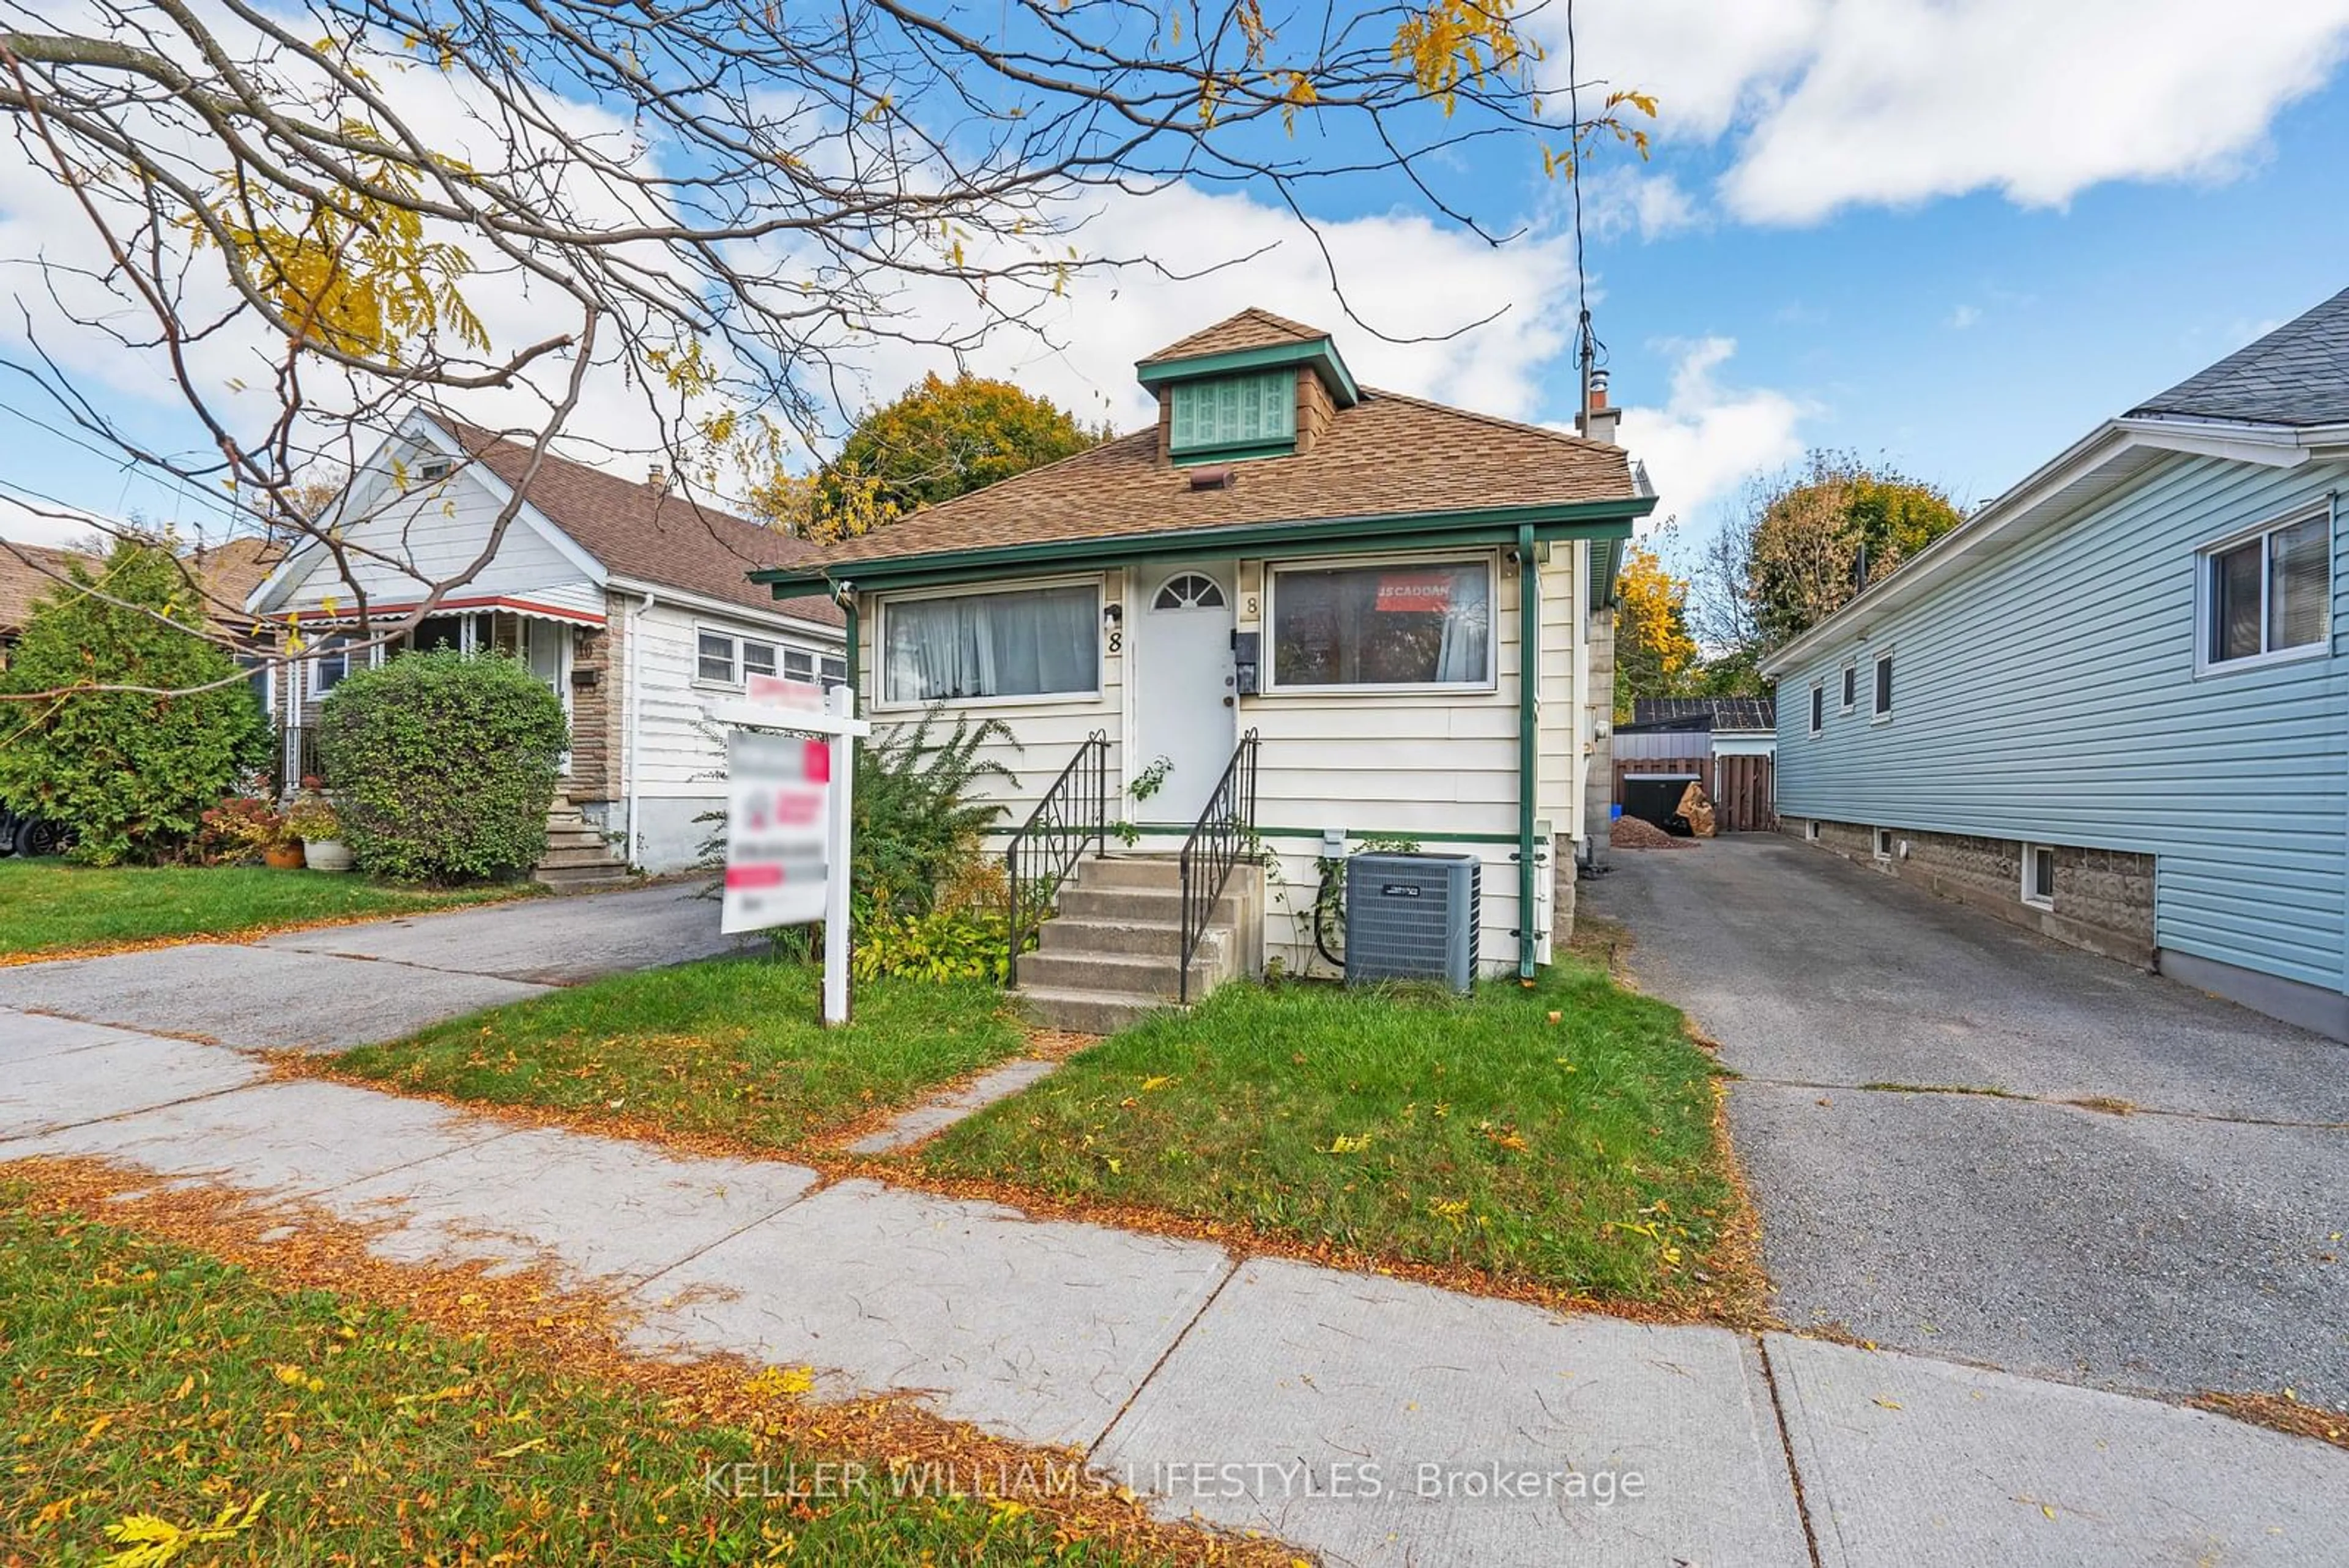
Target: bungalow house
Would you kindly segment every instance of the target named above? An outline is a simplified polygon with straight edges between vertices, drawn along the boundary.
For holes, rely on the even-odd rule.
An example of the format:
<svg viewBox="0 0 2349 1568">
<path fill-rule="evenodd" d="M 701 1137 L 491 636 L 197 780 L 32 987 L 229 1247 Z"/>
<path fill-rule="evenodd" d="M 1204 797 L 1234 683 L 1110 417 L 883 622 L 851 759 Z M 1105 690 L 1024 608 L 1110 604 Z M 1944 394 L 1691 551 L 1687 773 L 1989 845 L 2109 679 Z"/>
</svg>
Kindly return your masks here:
<svg viewBox="0 0 2349 1568">
<path fill-rule="evenodd" d="M 2349 480 L 2349 291 L 2088 434 L 1763 664 L 1780 690 L 1777 794 L 1786 832 L 2059 938 L 2127 960 L 2335 1037 L 2349 1038 L 2349 628 L 2339 499 Z"/>
<path fill-rule="evenodd" d="M 347 568 L 316 541 L 293 552 L 248 598 L 248 610 L 265 625 L 299 627 L 312 655 L 291 666 L 274 696 L 291 778 L 315 770 L 315 728 L 323 702 L 349 670 L 359 587 L 373 622 L 408 618 L 421 605 L 425 584 L 456 575 L 481 553 L 500 512 L 526 480 L 525 498 L 492 558 L 403 638 L 403 647 L 499 650 L 522 659 L 563 699 L 573 735 L 542 879 L 568 884 L 610 879 L 629 865 L 656 873 L 693 864 L 709 827 L 695 819 L 723 805 L 724 746 L 705 715 L 709 701 L 740 692 L 750 675 L 843 678 L 842 613 L 827 597 L 775 597 L 745 576 L 808 554 L 806 544 L 676 494 L 659 471 L 637 483 L 549 453 L 531 473 L 531 448 L 487 431 L 417 412 L 357 472 L 332 511 Z"/>
<path fill-rule="evenodd" d="M 1310 968 L 1337 934 L 1314 915 L 1326 862 L 1369 845 L 1469 857 L 1477 867 L 1476 950 L 1482 971 L 1531 974 L 1572 919 L 1572 858 L 1606 815 L 1605 722 L 1611 711 L 1612 596 L 1618 549 L 1654 498 L 1612 436 L 1615 410 L 1593 403 L 1590 440 L 1359 386 L 1329 334 L 1251 308 L 1170 346 L 1137 367 L 1159 410 L 1155 424 L 755 576 L 781 597 L 832 592 L 846 606 L 849 659 L 861 711 L 899 724 L 932 710 L 1002 721 L 1014 742 L 994 749 L 1014 781 L 1000 790 L 1016 895 L 1031 898 L 1075 873 L 1018 977 L 1042 1013 L 1075 1028 L 1110 1026 L 1153 1001 L 1189 998 L 1224 974 Z"/>
</svg>

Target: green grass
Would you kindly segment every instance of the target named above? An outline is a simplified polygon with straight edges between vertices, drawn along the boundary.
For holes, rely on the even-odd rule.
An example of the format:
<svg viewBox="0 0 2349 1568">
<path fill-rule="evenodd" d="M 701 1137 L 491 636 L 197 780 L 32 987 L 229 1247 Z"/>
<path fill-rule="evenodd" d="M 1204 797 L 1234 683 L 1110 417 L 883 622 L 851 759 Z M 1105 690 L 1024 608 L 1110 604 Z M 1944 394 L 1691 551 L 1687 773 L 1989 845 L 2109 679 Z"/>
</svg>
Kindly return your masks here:
<svg viewBox="0 0 2349 1568">
<path fill-rule="evenodd" d="M 1671 1303 L 1710 1293 L 1697 1268 L 1739 1203 L 1713 1137 L 1713 1062 L 1685 1037 L 1678 1011 L 1626 991 L 1580 959 L 1562 958 L 1533 990 L 1490 982 L 1467 998 L 1416 989 L 1351 992 L 1319 986 L 1226 986 L 1189 1014 L 1162 1014 L 1073 1057 L 1049 1079 L 948 1130 L 919 1156 L 935 1174 L 1009 1182 L 1067 1200 L 1146 1207 L 1201 1220 L 1241 1221 L 1266 1233 L 1430 1265 L 1463 1267 L 1592 1297 Z"/>
<path fill-rule="evenodd" d="M 226 936 L 274 926 L 374 915 L 395 916 L 508 898 L 536 889 L 526 885 L 433 889 L 382 884 L 354 875 L 247 867 L 82 867 L 51 858 L 0 860 L 0 957 L 183 937 Z"/>
<path fill-rule="evenodd" d="M 674 1130 L 722 1136 L 751 1145 L 786 1149 L 879 1106 L 903 1105 L 929 1088 L 1012 1055 L 1024 1047 L 1024 1033 L 1009 1014 L 1002 991 L 980 982 L 881 979 L 857 983 L 850 1026 L 828 1031 L 818 1023 L 818 970 L 812 965 L 761 957 L 714 961 L 616 977 L 437 1025 L 404 1041 L 359 1048 L 334 1059 L 333 1066 L 399 1087 L 497 1104 L 533 1106 L 650 1120 Z"/>
<path fill-rule="evenodd" d="M 572 1373 L 323 1292 L 281 1293 L 234 1266 L 74 1215 L 28 1212 L 23 1185 L 0 1184 L 0 1562 L 99 1564 L 120 1547 L 106 1529 L 139 1513 L 182 1529 L 204 1527 L 268 1494 L 246 1525 L 169 1560 L 188 1564 L 596 1563 L 665 1564 L 1110 1563 L 1128 1561 L 1081 1542 L 1056 1546 L 1049 1519 L 978 1501 L 891 1496 L 883 1456 L 870 1460 L 876 1482 L 812 1504 L 759 1494 L 817 1474 L 806 1455 L 733 1428 L 684 1421 L 651 1392 Z M 709 1467 L 764 1465 L 741 1498 L 705 1490 Z"/>
</svg>

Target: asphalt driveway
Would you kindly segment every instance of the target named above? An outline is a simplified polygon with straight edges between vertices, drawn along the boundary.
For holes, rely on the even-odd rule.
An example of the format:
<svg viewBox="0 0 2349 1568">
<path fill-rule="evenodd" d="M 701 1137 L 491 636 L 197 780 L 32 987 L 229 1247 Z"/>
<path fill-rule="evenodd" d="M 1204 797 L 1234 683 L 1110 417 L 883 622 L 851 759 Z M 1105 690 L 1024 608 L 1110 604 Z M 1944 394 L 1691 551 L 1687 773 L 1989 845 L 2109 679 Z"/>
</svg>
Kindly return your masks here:
<svg viewBox="0 0 2349 1568">
<path fill-rule="evenodd" d="M 1630 967 L 1642 987 L 1683 1007 L 1734 1070 L 1730 1124 L 1764 1222 L 1764 1258 L 1791 1326 L 1837 1326 L 1867 1341 L 2106 1387 L 2161 1392 L 2293 1390 L 2306 1401 L 2349 1406 L 2349 1049 L 2124 966 L 2058 945 L 1790 840 L 1756 836 L 1723 838 L 1690 851 L 1615 852 L 1611 874 L 1582 888 L 1583 908 L 1630 929 Z"/>
<path fill-rule="evenodd" d="M 719 931 L 719 906 L 690 885 L 669 884 L 611 893 L 543 898 L 273 936 L 251 942 L 201 943 L 0 969 L 0 1030 L 9 1027 L 8 1010 L 249 1047 L 336 1048 L 398 1037 L 446 1017 L 524 998 L 598 976 L 712 956 L 738 945 Z"/>
</svg>

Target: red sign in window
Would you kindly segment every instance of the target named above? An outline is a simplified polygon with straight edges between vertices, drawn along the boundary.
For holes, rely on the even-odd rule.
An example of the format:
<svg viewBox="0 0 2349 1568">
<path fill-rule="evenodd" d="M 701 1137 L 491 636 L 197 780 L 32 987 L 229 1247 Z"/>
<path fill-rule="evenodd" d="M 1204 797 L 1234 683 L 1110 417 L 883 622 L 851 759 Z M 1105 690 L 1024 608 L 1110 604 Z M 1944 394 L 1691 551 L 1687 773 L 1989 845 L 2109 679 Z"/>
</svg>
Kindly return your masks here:
<svg viewBox="0 0 2349 1568">
<path fill-rule="evenodd" d="M 1454 588 L 1452 574 L 1439 572 L 1392 572 L 1381 576 L 1376 594 L 1375 607 L 1380 612 L 1412 613 L 1442 613 L 1448 609 Z"/>
</svg>

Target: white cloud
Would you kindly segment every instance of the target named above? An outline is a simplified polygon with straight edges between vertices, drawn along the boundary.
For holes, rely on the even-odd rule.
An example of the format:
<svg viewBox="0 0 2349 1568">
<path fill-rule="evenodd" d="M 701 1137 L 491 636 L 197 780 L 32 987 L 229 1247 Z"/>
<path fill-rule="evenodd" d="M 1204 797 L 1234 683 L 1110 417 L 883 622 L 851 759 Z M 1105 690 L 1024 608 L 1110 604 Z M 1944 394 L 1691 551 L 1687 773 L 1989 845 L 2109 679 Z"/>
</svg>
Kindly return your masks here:
<svg viewBox="0 0 2349 1568">
<path fill-rule="evenodd" d="M 1733 215 L 1759 223 L 1813 223 L 1850 204 L 1908 204 L 1987 189 L 2025 206 L 2055 206 L 2103 181 L 2226 177 L 2253 161 L 2278 111 L 2323 85 L 2349 48 L 2349 0 L 2310 0 L 2239 7 L 2219 19 L 2195 0 L 1764 0 L 1725 6 L 1710 0 L 1593 0 L 1577 19 L 1587 69 L 1660 95 L 1663 138 L 1725 144 L 1730 160 L 1720 194 Z"/>
<path fill-rule="evenodd" d="M 1953 308 L 1946 321 L 1946 325 L 1952 330 L 1966 330 L 1979 323 L 1982 314 L 1980 308 L 1970 304 L 1961 303 Z"/>
<path fill-rule="evenodd" d="M 25 498 L 0 492 L 0 539 L 15 543 L 52 545 L 78 545 L 96 537 L 101 526 L 99 520 L 26 493 Z M 12 564 L 0 558 L 0 570 Z"/>
<path fill-rule="evenodd" d="M 1785 465 L 1802 453 L 1798 425 L 1816 410 L 1807 402 L 1776 389 L 1739 388 L 1725 384 L 1719 373 L 1735 353 L 1735 340 L 1723 336 L 1661 345 L 1678 355 L 1666 403 L 1661 408 L 1626 406 L 1620 424 L 1621 444 L 1645 464 L 1659 496 L 1655 523 L 1673 517 L 1692 521 L 1753 475 Z"/>
<path fill-rule="evenodd" d="M 1119 196 L 1094 215 L 1079 242 L 1126 255 L 1247 260 L 1194 276 L 1174 279 L 1141 265 L 1071 277 L 1066 297 L 1052 299 L 1038 321 L 1049 342 L 1019 330 L 1004 331 L 965 358 L 973 372 L 1002 376 L 1080 414 L 1130 429 L 1152 417 L 1154 403 L 1134 380 L 1134 363 L 1160 348 L 1250 305 L 1328 330 L 1360 381 L 1513 418 L 1535 418 L 1547 401 L 1552 369 L 1572 338 L 1574 267 L 1568 237 L 1537 234 L 1501 250 L 1412 214 L 1376 214 L 1320 224 L 1320 238 L 1338 261 L 1342 303 L 1314 237 L 1291 214 L 1246 195 L 1175 187 L 1145 196 Z M 938 350 L 885 340 L 846 351 L 874 399 L 887 398 L 926 370 L 952 371 Z M 909 283 L 899 306 L 930 337 L 948 337 L 970 308 L 967 294 L 947 282 Z"/>
<path fill-rule="evenodd" d="M 1644 243 L 1703 224 L 1704 217 L 1697 201 L 1671 173 L 1648 173 L 1630 165 L 1618 165 L 1594 172 L 1582 182 L 1587 223 L 1596 236 L 1603 239 L 1634 232 Z"/>
</svg>

